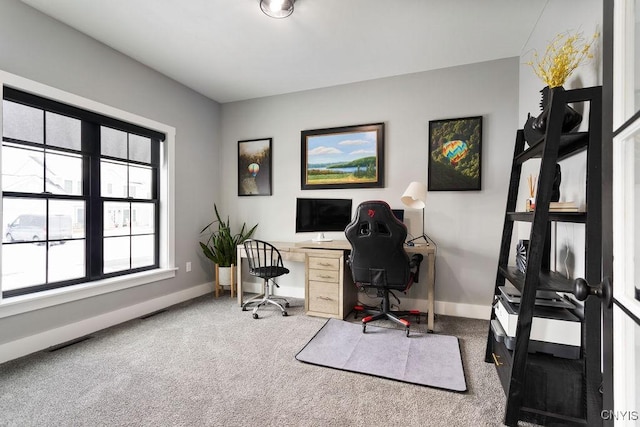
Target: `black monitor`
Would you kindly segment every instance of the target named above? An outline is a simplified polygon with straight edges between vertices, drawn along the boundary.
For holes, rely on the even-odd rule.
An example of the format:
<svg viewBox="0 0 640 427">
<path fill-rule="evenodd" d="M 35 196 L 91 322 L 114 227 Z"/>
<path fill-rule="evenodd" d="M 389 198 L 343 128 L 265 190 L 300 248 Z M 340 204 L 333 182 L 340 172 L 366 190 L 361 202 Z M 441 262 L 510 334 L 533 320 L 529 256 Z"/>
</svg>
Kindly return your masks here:
<svg viewBox="0 0 640 427">
<path fill-rule="evenodd" d="M 296 232 L 320 232 L 343 231 L 351 221 L 352 199 L 328 199 L 306 198 L 297 198 L 296 205 Z"/>
<path fill-rule="evenodd" d="M 404 209 L 392 209 L 392 211 L 394 215 L 400 222 L 404 222 Z"/>
</svg>

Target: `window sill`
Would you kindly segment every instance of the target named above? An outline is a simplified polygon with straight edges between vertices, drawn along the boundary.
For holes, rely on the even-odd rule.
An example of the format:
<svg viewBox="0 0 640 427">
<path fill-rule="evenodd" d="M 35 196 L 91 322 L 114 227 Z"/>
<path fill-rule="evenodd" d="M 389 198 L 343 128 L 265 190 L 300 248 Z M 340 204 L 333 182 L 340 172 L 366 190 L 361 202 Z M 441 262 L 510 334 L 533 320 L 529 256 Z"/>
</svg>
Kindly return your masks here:
<svg viewBox="0 0 640 427">
<path fill-rule="evenodd" d="M 122 290 L 150 283 L 175 277 L 177 268 L 164 268 L 122 276 L 86 283 L 26 295 L 7 298 L 0 300 L 0 318 L 16 315 L 88 298 Z"/>
</svg>

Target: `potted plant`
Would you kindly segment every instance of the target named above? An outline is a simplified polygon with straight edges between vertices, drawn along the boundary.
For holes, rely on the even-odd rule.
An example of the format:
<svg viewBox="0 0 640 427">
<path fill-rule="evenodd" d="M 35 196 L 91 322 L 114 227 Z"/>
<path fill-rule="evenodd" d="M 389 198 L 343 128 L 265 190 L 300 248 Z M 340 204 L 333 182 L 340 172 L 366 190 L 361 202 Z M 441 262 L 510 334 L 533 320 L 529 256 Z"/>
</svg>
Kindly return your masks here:
<svg viewBox="0 0 640 427">
<path fill-rule="evenodd" d="M 249 229 L 244 222 L 239 232 L 234 234 L 231 229 L 229 216 L 225 222 L 221 217 L 215 204 L 214 206 L 216 219 L 210 223 L 201 230 L 201 234 L 206 236 L 205 240 L 199 242 L 204 255 L 214 263 L 216 267 L 216 279 L 218 285 L 227 285 L 233 287 L 231 280 L 231 266 L 237 264 L 237 246 L 252 236 L 258 224 Z M 218 289 L 216 286 L 216 297 L 218 294 Z"/>
</svg>

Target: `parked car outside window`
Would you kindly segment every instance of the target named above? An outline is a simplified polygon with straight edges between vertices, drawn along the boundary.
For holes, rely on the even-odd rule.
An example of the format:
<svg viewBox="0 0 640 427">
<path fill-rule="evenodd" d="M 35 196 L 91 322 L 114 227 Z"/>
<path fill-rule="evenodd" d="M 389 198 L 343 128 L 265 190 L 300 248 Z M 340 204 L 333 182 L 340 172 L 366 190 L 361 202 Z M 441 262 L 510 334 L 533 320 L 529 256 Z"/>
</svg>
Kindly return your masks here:
<svg viewBox="0 0 640 427">
<path fill-rule="evenodd" d="M 42 241 L 47 240 L 47 223 L 45 215 L 24 214 L 18 216 L 13 222 L 7 225 L 6 237 L 6 241 Z M 72 239 L 72 220 L 71 216 L 65 215 L 49 215 L 49 227 L 48 240 Z"/>
</svg>

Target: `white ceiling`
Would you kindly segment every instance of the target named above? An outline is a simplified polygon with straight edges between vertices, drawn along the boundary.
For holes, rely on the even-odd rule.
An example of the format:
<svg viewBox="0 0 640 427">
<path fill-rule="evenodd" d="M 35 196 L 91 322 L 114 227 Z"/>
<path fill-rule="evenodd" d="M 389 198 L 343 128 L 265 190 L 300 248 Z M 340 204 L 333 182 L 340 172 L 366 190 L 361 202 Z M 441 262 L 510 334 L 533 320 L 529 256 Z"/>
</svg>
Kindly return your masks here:
<svg viewBox="0 0 640 427">
<path fill-rule="evenodd" d="M 29 5 L 123 53 L 210 98 L 222 103 L 342 84 L 509 57 L 519 55 L 548 0 L 296 0 L 294 14 L 282 20 L 269 18 L 261 12 L 257 0 L 21 0 Z"/>
</svg>

